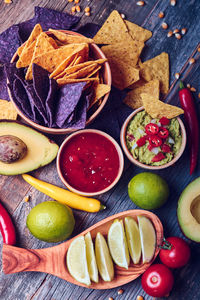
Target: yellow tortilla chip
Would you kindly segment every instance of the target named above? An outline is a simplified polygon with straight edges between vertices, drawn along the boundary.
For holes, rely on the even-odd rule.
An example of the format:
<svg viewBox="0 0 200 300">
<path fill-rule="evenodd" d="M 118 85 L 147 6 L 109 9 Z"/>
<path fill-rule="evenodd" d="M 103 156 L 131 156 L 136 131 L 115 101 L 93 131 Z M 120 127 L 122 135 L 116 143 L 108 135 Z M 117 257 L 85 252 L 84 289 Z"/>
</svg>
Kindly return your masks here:
<svg viewBox="0 0 200 300">
<path fill-rule="evenodd" d="M 134 109 L 141 107 L 143 105 L 141 95 L 143 93 L 150 95 L 151 95 L 155 98 L 153 99 L 159 99 L 159 82 L 158 80 L 154 80 L 140 86 L 129 92 L 127 94 L 124 100 L 123 101 L 125 104 Z"/>
<path fill-rule="evenodd" d="M 100 99 L 105 95 L 110 92 L 111 88 L 109 85 L 105 84 L 98 84 L 98 83 L 93 85 L 94 96 L 92 100 L 89 105 L 89 106 L 88 110 L 89 109 Z"/>
<path fill-rule="evenodd" d="M 161 101 L 155 98 L 151 95 L 144 93 L 142 94 L 141 95 L 142 101 L 145 111 L 153 118 L 160 118 L 165 117 L 169 119 L 171 119 L 178 116 L 179 115 L 184 113 L 184 112 L 181 108 L 171 105 L 164 103 Z"/>
<path fill-rule="evenodd" d="M 99 73 L 98 71 L 101 69 L 101 64 L 99 67 L 99 65 L 90 73 L 89 73 L 87 77 L 91 77 L 95 74 L 98 73 L 95 77 L 98 79 L 99 82 Z"/>
<path fill-rule="evenodd" d="M 145 79 L 139 78 L 141 79 L 136 82 L 129 86 L 128 85 L 128 89 L 132 89 L 131 90 L 142 86 L 148 82 L 144 80 Z"/>
<path fill-rule="evenodd" d="M 118 12 L 117 10 L 113 10 L 103 25 L 94 37 L 93 39 L 96 44 L 112 44 L 120 42 L 126 42 L 132 39 L 128 32 L 128 29 L 121 16 Z"/>
<path fill-rule="evenodd" d="M 76 49 L 72 52 L 70 56 L 66 57 L 67 58 L 63 60 L 50 75 L 50 78 L 54 78 L 55 77 L 64 71 L 71 63 L 74 59 L 76 55 L 76 59 L 77 58 L 77 54 L 82 57 L 82 61 L 83 60 L 87 57 L 88 57 L 89 52 L 89 48 L 87 44 L 80 44 L 78 48 L 77 46 Z"/>
<path fill-rule="evenodd" d="M 66 74 L 64 77 L 70 78 L 72 79 L 76 79 L 88 77 L 88 73 L 89 74 L 99 65 L 95 63 L 93 63 L 89 65 L 82 68 L 77 71 L 70 74 Z"/>
<path fill-rule="evenodd" d="M 126 20 L 124 21 L 133 40 L 135 40 L 143 42 L 147 41 L 152 36 L 152 32 L 137 25 L 129 21 Z"/>
<path fill-rule="evenodd" d="M 33 55 L 36 43 L 36 39 L 30 46 L 22 51 L 21 56 L 20 55 L 18 62 L 17 60 L 16 66 L 17 68 L 28 67 L 31 62 Z"/>
<path fill-rule="evenodd" d="M 67 34 L 61 31 L 52 29 L 49 29 L 49 30 L 58 40 L 64 44 L 81 43 L 93 43 L 93 40 L 89 38 L 82 36 L 77 35 L 73 35 Z"/>
<path fill-rule="evenodd" d="M 63 77 L 58 79 L 57 78 L 57 83 L 60 85 L 64 85 L 70 83 L 85 82 L 96 81 L 96 78 L 86 78 L 76 79 L 72 79 L 67 77 Z"/>
<path fill-rule="evenodd" d="M 71 62 L 69 66 L 71 67 L 72 66 L 79 64 L 83 62 L 83 60 L 82 56 L 78 56 L 78 53 L 72 62 Z"/>
<path fill-rule="evenodd" d="M 144 62 L 140 67 L 140 74 L 143 79 L 147 81 L 158 79 L 160 83 L 160 87 L 161 93 L 165 95 L 168 93 L 169 87 L 169 57 L 167 53 L 164 52 L 159 55 L 149 60 Z"/>
<path fill-rule="evenodd" d="M 16 120 L 17 118 L 17 112 L 14 106 L 11 101 L 1 100 L 0 98 L 0 119 L 5 119 Z"/>
<path fill-rule="evenodd" d="M 55 41 L 44 32 L 42 32 L 38 37 L 36 41 L 36 45 L 35 46 L 34 51 L 31 62 L 30 62 L 26 75 L 26 80 L 31 80 L 32 78 L 32 66 L 34 59 L 38 56 L 51 50 L 57 49 L 57 45 Z M 22 54 L 23 56 L 23 53 Z"/>
<path fill-rule="evenodd" d="M 23 44 L 19 47 L 18 46 L 17 52 L 18 56 L 20 56 L 25 46 L 25 43 Z"/>
</svg>

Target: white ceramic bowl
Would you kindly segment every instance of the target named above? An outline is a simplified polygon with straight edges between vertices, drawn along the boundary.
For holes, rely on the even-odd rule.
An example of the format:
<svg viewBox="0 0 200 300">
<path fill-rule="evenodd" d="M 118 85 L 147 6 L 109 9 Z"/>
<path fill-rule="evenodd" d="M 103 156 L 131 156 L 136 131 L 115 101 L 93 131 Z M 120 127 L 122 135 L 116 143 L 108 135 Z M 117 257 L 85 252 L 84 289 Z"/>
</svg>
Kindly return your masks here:
<svg viewBox="0 0 200 300">
<path fill-rule="evenodd" d="M 121 127 L 120 138 L 121 144 L 125 154 L 127 157 L 131 162 L 139 167 L 146 169 L 153 170 L 158 170 L 166 168 L 171 166 L 180 158 L 184 151 L 186 144 L 186 131 L 183 123 L 179 117 L 177 117 L 177 119 L 180 125 L 182 137 L 182 143 L 178 154 L 169 162 L 163 165 L 159 166 L 153 166 L 142 163 L 135 159 L 132 155 L 128 149 L 126 142 L 126 135 L 127 127 L 129 123 L 136 114 L 144 109 L 145 108 L 141 107 L 132 112 L 128 117 L 123 124 L 122 129 Z"/>
<path fill-rule="evenodd" d="M 61 180 L 68 189 L 77 194 L 85 196 L 95 196 L 106 192 L 113 188 L 119 180 L 122 174 L 124 166 L 124 159 L 122 151 L 119 145 L 111 136 L 104 132 L 99 130 L 93 129 L 84 129 L 75 132 L 71 134 L 64 140 L 59 149 L 57 156 L 57 163 L 56 161 L 57 167 L 57 171 Z M 71 186 L 64 177 L 62 173 L 61 166 L 61 155 L 63 150 L 65 146 L 70 140 L 73 137 L 82 133 L 91 133 L 89 132 L 98 134 L 103 136 L 109 140 L 114 146 L 118 154 L 119 160 L 119 168 L 117 176 L 111 184 L 105 188 L 99 191 L 95 192 L 84 192 L 77 189 Z"/>
</svg>

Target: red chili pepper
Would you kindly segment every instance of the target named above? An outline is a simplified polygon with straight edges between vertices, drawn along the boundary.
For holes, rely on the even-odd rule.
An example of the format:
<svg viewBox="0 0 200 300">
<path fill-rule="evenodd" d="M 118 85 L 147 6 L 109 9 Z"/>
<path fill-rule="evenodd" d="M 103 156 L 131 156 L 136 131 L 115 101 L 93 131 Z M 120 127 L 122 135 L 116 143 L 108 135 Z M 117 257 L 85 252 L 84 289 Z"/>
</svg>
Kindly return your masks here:
<svg viewBox="0 0 200 300">
<path fill-rule="evenodd" d="M 165 139 L 169 136 L 169 132 L 168 129 L 167 129 L 164 127 L 160 127 L 158 135 L 160 138 Z"/>
<path fill-rule="evenodd" d="M 145 145 L 146 141 L 146 136 L 142 136 L 144 137 L 139 138 L 136 142 L 138 146 L 139 147 L 143 147 L 141 146 Z"/>
<path fill-rule="evenodd" d="M 0 204 L 0 229 L 3 239 L 3 243 L 10 245 L 15 245 L 16 241 L 16 238 L 15 229 L 10 216 L 6 210 L 3 206 L 4 205 Z"/>
<path fill-rule="evenodd" d="M 164 159 L 165 157 L 165 155 L 161 152 L 159 153 L 152 158 L 152 162 L 158 162 Z"/>
<path fill-rule="evenodd" d="M 185 88 L 183 82 L 180 82 L 179 98 L 180 100 L 181 105 L 184 111 L 184 115 L 186 126 L 190 150 L 190 175 L 193 173 L 197 164 L 198 153 L 199 143 L 199 127 L 194 100 L 192 96 L 192 94 L 189 90 L 189 89 Z"/>
<path fill-rule="evenodd" d="M 158 125 L 153 123 L 150 123 L 146 125 L 145 128 L 145 132 L 149 135 L 154 135 L 158 133 L 159 131 L 159 126 Z"/>
<path fill-rule="evenodd" d="M 170 121 L 168 118 L 164 117 L 163 117 L 158 121 L 162 124 L 160 125 L 169 125 Z"/>
<path fill-rule="evenodd" d="M 149 141 L 149 143 L 152 145 L 150 146 L 157 147 L 158 147 L 162 145 L 162 139 L 156 135 L 154 136 L 150 136 Z"/>
</svg>

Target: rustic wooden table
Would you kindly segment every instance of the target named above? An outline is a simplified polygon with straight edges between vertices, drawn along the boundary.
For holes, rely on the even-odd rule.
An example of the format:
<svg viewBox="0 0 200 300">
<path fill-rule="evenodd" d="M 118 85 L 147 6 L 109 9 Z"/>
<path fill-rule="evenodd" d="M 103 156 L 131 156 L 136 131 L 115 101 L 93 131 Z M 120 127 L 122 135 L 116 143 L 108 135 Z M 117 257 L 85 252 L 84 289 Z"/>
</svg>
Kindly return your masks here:
<svg viewBox="0 0 200 300">
<path fill-rule="evenodd" d="M 136 5 L 137 0 L 81 0 L 79 5 L 83 8 L 89 5 L 92 13 L 90 17 L 86 17 L 83 11 L 76 15 L 81 16 L 81 25 L 91 22 L 101 25 L 113 9 L 117 9 L 121 13 L 125 14 L 127 19 L 145 27 L 153 32 L 153 37 L 148 41 L 141 57 L 146 60 L 164 51 L 168 52 L 170 57 L 170 91 L 165 101 L 178 105 L 178 82 L 174 74 L 179 71 L 182 80 L 198 89 L 194 94 L 199 116 L 200 114 L 200 101 L 197 96 L 200 91 L 199 81 L 200 63 L 198 48 L 200 39 L 200 0 L 177 0 L 176 6 L 171 6 L 169 0 L 145 0 L 146 4 L 142 7 Z M 108 290 L 94 290 L 78 287 L 56 277 L 44 273 L 28 272 L 11 275 L 5 275 L 1 270 L 0 277 L 0 300 L 6 300 L 12 299 L 19 300 L 31 299 L 45 300 L 106 299 L 110 297 L 114 299 L 136 299 L 137 295 L 142 295 L 147 299 L 153 299 L 144 293 L 141 287 L 140 278 L 122 287 L 124 291 L 123 295 L 118 295 L 119 288 Z M 52 246 L 33 238 L 26 227 L 26 217 L 33 206 L 49 198 L 37 191 L 24 182 L 21 176 L 0 176 L 0 198 L 11 214 L 17 229 L 18 240 L 16 245 L 26 248 L 40 248 Z M 186 185 L 200 175 L 200 166 L 193 176 L 189 176 L 189 161 L 188 148 L 175 166 L 157 173 L 166 179 L 170 187 L 170 197 L 166 205 L 155 211 L 163 223 L 165 236 L 174 235 L 183 236 L 177 223 L 176 210 L 178 197 Z M 127 191 L 127 184 L 132 177 L 143 170 L 135 167 L 125 160 L 125 168 L 121 180 L 111 191 L 98 198 L 107 205 L 107 209 L 97 214 L 92 214 L 74 211 L 76 224 L 73 236 L 86 228 L 112 214 L 130 209 L 134 209 L 135 205 L 130 201 Z M 185 267 L 174 272 L 175 278 L 175 284 L 173 290 L 168 299 L 178 300 L 189 299 L 200 299 L 200 262 L 199 258 L 200 249 L 198 244 L 190 242 L 192 252 L 191 262 Z M 38 5 L 62 11 L 70 12 L 72 4 L 65 0 L 56 1 L 22 0 L 13 0 L 12 4 L 4 4 L 3 0 L 0 4 L 0 31 L 3 31 L 13 24 L 24 21 L 32 17 L 34 13 L 34 6 Z M 101 129 L 112 135 L 118 142 L 120 128 L 124 119 L 130 112 L 121 102 L 118 94 L 116 98 L 117 91 L 113 91 L 108 103 L 99 117 L 90 127 Z M 57 175 L 55 161 L 49 165 L 34 172 L 33 176 L 60 186 L 63 186 Z M 180 41 L 174 37 L 167 39 L 167 33 L 160 26 L 164 20 L 171 29 L 187 27 L 187 33 Z M 187 64 L 190 57 L 196 57 L 196 63 L 192 65 Z M 31 195 L 31 200 L 27 203 L 22 200 L 27 195 Z M 165 15 L 164 19 L 158 18 L 159 11 L 163 11 Z M 59 143 L 63 138 L 54 137 Z M 0 236 L 0 249 L 2 245 L 2 240 Z"/>
</svg>

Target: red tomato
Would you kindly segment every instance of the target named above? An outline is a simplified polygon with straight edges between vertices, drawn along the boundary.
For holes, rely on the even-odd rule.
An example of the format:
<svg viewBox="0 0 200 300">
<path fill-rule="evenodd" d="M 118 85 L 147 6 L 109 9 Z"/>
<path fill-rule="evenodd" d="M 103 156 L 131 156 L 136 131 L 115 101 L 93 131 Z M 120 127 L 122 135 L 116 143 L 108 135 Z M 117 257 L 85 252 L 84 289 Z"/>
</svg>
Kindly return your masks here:
<svg viewBox="0 0 200 300">
<path fill-rule="evenodd" d="M 165 240 L 171 244 L 171 249 L 167 250 L 168 249 L 161 249 L 159 254 L 161 262 L 171 268 L 178 268 L 182 267 L 187 264 L 190 258 L 191 253 L 190 248 L 186 241 L 178 237 L 170 237 Z M 164 247 L 166 243 L 164 241 L 163 247 Z"/>
<path fill-rule="evenodd" d="M 142 276 L 142 281 L 141 279 L 142 286 L 145 292 L 149 295 L 153 297 L 163 297 L 169 294 L 173 286 L 174 280 L 173 274 L 169 268 L 162 264 L 154 264 L 149 267 Z"/>
<path fill-rule="evenodd" d="M 158 121 L 162 124 L 160 125 L 169 125 L 170 121 L 168 118 L 164 117 L 163 117 Z"/>
<path fill-rule="evenodd" d="M 154 135 L 158 133 L 159 131 L 159 126 L 158 125 L 153 123 L 150 123 L 146 125 L 145 128 L 145 132 L 149 135 Z"/>
<path fill-rule="evenodd" d="M 144 137 L 139 138 L 136 142 L 138 146 L 138 147 L 142 147 L 146 142 L 146 136 L 142 136 Z"/>
<path fill-rule="evenodd" d="M 164 159 L 165 159 L 165 155 L 161 152 L 157 154 L 152 158 L 152 162 L 158 162 Z"/>
</svg>

